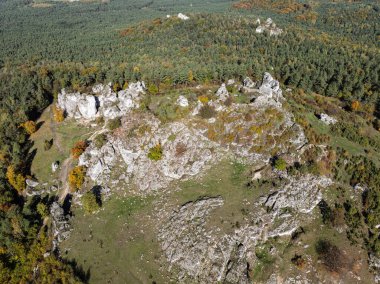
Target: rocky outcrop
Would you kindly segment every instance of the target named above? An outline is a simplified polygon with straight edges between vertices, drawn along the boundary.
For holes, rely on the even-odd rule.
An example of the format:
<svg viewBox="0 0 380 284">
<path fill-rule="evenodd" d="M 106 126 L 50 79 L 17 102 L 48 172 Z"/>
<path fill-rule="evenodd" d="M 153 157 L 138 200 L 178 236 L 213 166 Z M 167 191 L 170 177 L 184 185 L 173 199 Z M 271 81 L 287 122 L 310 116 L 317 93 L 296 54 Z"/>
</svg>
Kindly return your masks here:
<svg viewBox="0 0 380 284">
<path fill-rule="evenodd" d="M 98 150 L 94 145 L 90 145 L 83 154 L 79 157 L 79 165 L 83 165 L 88 168 L 87 175 L 94 181 L 99 184 L 107 184 L 114 166 L 121 163 L 124 170 L 125 178 L 120 182 L 130 182 L 135 185 L 141 192 L 153 191 L 167 186 L 169 182 L 187 176 L 193 176 L 198 174 L 207 164 L 218 160 L 217 144 L 205 138 L 199 131 L 190 128 L 182 122 L 178 122 L 162 125 L 160 121 L 151 114 L 135 114 L 129 116 L 122 127 L 123 131 L 119 133 L 118 137 L 113 137 L 102 147 Z M 161 159 L 157 161 L 149 159 L 148 154 L 151 148 L 160 144 L 163 150 L 163 154 Z"/>
<path fill-rule="evenodd" d="M 227 89 L 225 84 L 223 83 L 216 93 L 217 98 L 223 102 L 227 100 L 229 97 L 229 93 Z"/>
<path fill-rule="evenodd" d="M 177 104 L 182 107 L 187 107 L 189 106 L 189 102 L 188 102 L 187 98 L 181 95 L 180 95 L 177 100 Z"/>
<path fill-rule="evenodd" d="M 64 215 L 64 209 L 60 206 L 58 202 L 53 202 L 50 208 L 50 213 L 52 224 L 53 247 L 53 251 L 55 251 L 59 243 L 66 239 L 70 236 L 70 230 L 69 217 Z"/>
<path fill-rule="evenodd" d="M 374 282 L 376 283 L 380 283 L 380 258 L 376 257 L 375 255 L 371 254 L 369 258 L 369 265 L 372 270 L 374 274 Z"/>
<path fill-rule="evenodd" d="M 176 16 L 180 19 L 183 20 L 189 20 L 190 18 L 186 15 L 182 13 L 180 13 Z"/>
<path fill-rule="evenodd" d="M 232 233 L 226 234 L 216 225 L 209 224 L 208 220 L 217 218 L 213 212 L 217 207 L 223 209 L 224 201 L 221 197 L 205 198 L 184 204 L 180 208 L 169 210 L 160 210 L 159 239 L 163 250 L 170 265 L 179 268 L 180 274 L 178 281 L 187 282 L 196 279 L 198 283 L 214 283 L 218 282 L 239 283 L 251 283 L 247 271 L 248 267 L 254 267 L 256 260 L 255 247 L 269 238 L 274 237 L 289 236 L 306 220 L 322 198 L 320 189 L 330 185 L 332 180 L 309 175 L 297 179 L 286 177 L 287 182 L 283 188 L 274 189 L 258 201 L 248 202 L 246 206 L 252 204 L 246 220 L 242 220 L 240 228 L 236 228 Z"/>
<path fill-rule="evenodd" d="M 227 107 L 224 102 L 230 96 L 224 83 L 215 94 L 216 100 L 210 100 L 207 104 L 216 111 L 216 116 L 204 121 L 196 117 L 204 103 L 198 101 L 191 114 L 185 120 L 163 124 L 151 113 L 130 112 L 123 122 L 116 135 L 110 135 L 107 143 L 99 149 L 92 143 L 79 158 L 79 165 L 87 166 L 87 176 L 97 184 L 112 187 L 110 179 L 112 172 L 118 168 L 125 176 L 117 182 L 135 184 L 141 193 L 157 190 L 166 187 L 171 181 L 199 174 L 206 167 L 218 161 L 222 156 L 231 155 L 246 159 L 250 163 L 260 160 L 269 161 L 272 152 L 283 153 L 298 149 L 307 142 L 302 130 L 293 120 L 293 116 L 282 109 L 281 99 L 283 100 L 279 86 L 278 81 L 274 80 L 270 74 L 266 73 L 258 93 L 259 97 L 252 104 L 233 104 Z M 157 161 L 152 161 L 148 156 L 150 149 L 159 144 L 162 149 L 162 157 Z M 178 106 L 184 107 L 189 104 L 185 97 L 180 96 L 177 101 Z"/>
<path fill-rule="evenodd" d="M 67 117 L 71 118 L 87 120 L 92 120 L 98 117 L 103 117 L 106 119 L 111 119 L 125 115 L 131 110 L 139 107 L 140 94 L 144 92 L 145 88 L 144 82 L 139 82 L 135 83 L 131 83 L 126 90 L 122 90 L 117 93 L 112 92 L 110 84 L 106 85 L 99 84 L 94 86 L 92 90 L 95 95 L 76 93 L 68 93 L 63 89 L 58 96 L 57 106 L 61 109 L 65 111 Z"/>
<path fill-rule="evenodd" d="M 337 119 L 330 116 L 324 113 L 321 113 L 320 116 L 320 120 L 327 125 L 332 125 L 336 123 L 337 123 Z"/>
<path fill-rule="evenodd" d="M 266 32 L 269 33 L 270 36 L 277 36 L 282 34 L 283 30 L 277 27 L 276 25 L 271 18 L 269 18 L 263 23 L 265 24 L 260 24 L 260 20 L 256 21 L 259 25 L 256 29 L 256 33 L 262 33 Z"/>
</svg>

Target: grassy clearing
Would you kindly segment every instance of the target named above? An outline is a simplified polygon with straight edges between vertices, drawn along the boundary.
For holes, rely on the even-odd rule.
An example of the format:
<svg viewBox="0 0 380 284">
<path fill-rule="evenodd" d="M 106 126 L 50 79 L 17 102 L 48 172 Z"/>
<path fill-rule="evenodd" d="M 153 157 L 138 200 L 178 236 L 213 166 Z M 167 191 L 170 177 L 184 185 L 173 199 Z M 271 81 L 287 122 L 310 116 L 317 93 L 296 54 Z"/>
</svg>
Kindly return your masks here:
<svg viewBox="0 0 380 284">
<path fill-rule="evenodd" d="M 200 179 L 196 178 L 176 183 L 170 186 L 181 190 L 169 190 L 164 196 L 148 197 L 144 198 L 134 196 L 120 197 L 125 194 L 132 195 L 121 190 L 113 195 L 111 199 L 104 204 L 102 209 L 98 213 L 86 216 L 82 209 L 74 208 L 75 217 L 72 222 L 74 229 L 70 238 L 62 244 L 61 249 L 66 259 L 75 259 L 84 270 L 90 272 L 90 283 L 153 283 L 169 283 L 171 275 L 164 273 L 166 262 L 156 238 L 156 225 L 154 207 L 154 200 L 158 199 L 162 200 L 170 206 L 176 207 L 191 200 L 195 200 L 203 196 L 222 196 L 225 201 L 225 205 L 213 211 L 207 226 L 217 226 L 222 229 L 222 233 L 226 233 L 236 226 L 236 222 L 241 221 L 244 216 L 245 200 L 251 200 L 260 194 L 245 187 L 248 167 L 242 164 L 230 162 L 226 160 L 212 169 Z M 163 270 L 159 270 L 162 265 Z"/>
<path fill-rule="evenodd" d="M 38 122 L 42 124 L 38 131 L 31 136 L 34 146 L 31 151 L 36 151 L 31 168 L 32 173 L 40 182 L 49 182 L 57 178 L 58 173 L 51 173 L 51 164 L 56 161 L 63 162 L 70 154 L 70 150 L 77 141 L 85 139 L 90 136 L 91 129 L 77 124 L 72 121 L 68 120 L 58 124 L 54 124 L 51 119 L 50 108 L 47 108 L 40 118 Z M 44 148 L 44 141 L 53 139 L 53 146 L 47 152 Z"/>
<path fill-rule="evenodd" d="M 63 255 L 68 259 L 74 259 L 83 267 L 84 271 L 89 272 L 90 276 L 90 283 L 151 283 L 155 281 L 158 283 L 168 283 L 168 277 L 159 271 L 160 265 L 159 259 L 160 255 L 159 247 L 154 234 L 154 224 L 152 224 L 148 216 L 152 213 L 153 208 L 152 203 L 152 198 L 129 197 L 123 198 L 113 195 L 111 199 L 105 203 L 103 208 L 98 213 L 91 215 L 85 215 L 82 209 L 75 209 L 75 218 L 73 218 L 73 231 L 70 239 L 64 242 L 61 247 L 62 251 L 69 250 Z"/>
</svg>

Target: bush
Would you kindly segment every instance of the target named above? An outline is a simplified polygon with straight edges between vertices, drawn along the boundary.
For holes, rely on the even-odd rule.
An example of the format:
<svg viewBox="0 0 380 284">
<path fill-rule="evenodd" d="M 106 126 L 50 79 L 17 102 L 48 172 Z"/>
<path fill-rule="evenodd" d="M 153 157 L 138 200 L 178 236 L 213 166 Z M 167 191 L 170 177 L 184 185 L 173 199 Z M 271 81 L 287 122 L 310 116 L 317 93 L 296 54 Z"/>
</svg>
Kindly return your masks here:
<svg viewBox="0 0 380 284">
<path fill-rule="evenodd" d="M 100 147 L 104 146 L 107 141 L 107 135 L 103 133 L 98 135 L 97 135 L 94 140 L 94 145 L 98 148 L 102 148 Z"/>
<path fill-rule="evenodd" d="M 60 122 L 64 121 L 64 110 L 61 109 L 55 105 L 52 108 L 54 121 L 59 123 Z"/>
<path fill-rule="evenodd" d="M 154 84 L 149 84 L 148 88 L 148 92 L 152 95 L 154 95 L 158 94 L 159 90 L 157 86 Z"/>
<path fill-rule="evenodd" d="M 215 108 L 211 106 L 207 105 L 204 105 L 200 110 L 199 114 L 202 118 L 207 119 L 209 119 L 215 116 L 216 114 Z"/>
<path fill-rule="evenodd" d="M 86 172 L 85 167 L 81 166 L 78 166 L 76 167 L 70 171 L 68 179 L 69 180 L 69 184 L 73 192 L 74 191 L 79 190 L 82 186 L 84 182 L 85 178 L 85 174 Z"/>
<path fill-rule="evenodd" d="M 41 216 L 43 218 L 49 215 L 49 213 L 47 205 L 41 202 L 37 204 L 37 211 Z"/>
<path fill-rule="evenodd" d="M 100 208 L 100 204 L 98 202 L 96 195 L 91 191 L 86 193 L 82 196 L 82 202 L 84 210 L 88 213 L 92 213 L 96 211 Z"/>
<path fill-rule="evenodd" d="M 326 268 L 327 269 L 332 272 L 338 272 L 343 268 L 347 266 L 347 261 L 345 257 L 339 248 L 331 243 L 330 241 L 326 240 L 319 240 L 316 244 L 315 248 L 320 260 L 322 260 L 323 263 Z"/>
<path fill-rule="evenodd" d="M 33 121 L 27 121 L 21 125 L 29 135 L 30 135 L 36 132 L 37 131 L 37 127 L 35 122 Z"/>
<path fill-rule="evenodd" d="M 149 149 L 148 158 L 154 161 L 157 161 L 162 159 L 163 151 L 161 144 L 157 144 L 157 145 Z"/>
<path fill-rule="evenodd" d="M 286 170 L 287 164 L 285 160 L 281 158 L 275 158 L 274 163 L 274 168 L 278 170 L 282 171 Z"/>
<path fill-rule="evenodd" d="M 45 138 L 44 143 L 44 150 L 46 151 L 50 150 L 53 144 L 53 139 L 47 140 Z"/>
<path fill-rule="evenodd" d="M 117 118 L 110 120 L 107 122 L 107 126 L 110 131 L 111 129 L 111 131 L 116 129 L 120 127 L 121 125 L 121 120 L 120 118 Z"/>
<path fill-rule="evenodd" d="M 78 141 L 71 150 L 71 152 L 72 156 L 76 159 L 78 159 L 80 156 L 86 149 L 88 145 L 86 141 Z"/>
</svg>

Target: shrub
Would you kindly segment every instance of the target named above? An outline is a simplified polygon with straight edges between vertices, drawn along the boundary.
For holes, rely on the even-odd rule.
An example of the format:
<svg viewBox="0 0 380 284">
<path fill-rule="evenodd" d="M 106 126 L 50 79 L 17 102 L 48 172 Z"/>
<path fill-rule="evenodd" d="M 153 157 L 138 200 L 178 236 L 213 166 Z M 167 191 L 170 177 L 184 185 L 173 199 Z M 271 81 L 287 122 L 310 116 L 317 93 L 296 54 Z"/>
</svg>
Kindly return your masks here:
<svg viewBox="0 0 380 284">
<path fill-rule="evenodd" d="M 199 114 L 202 118 L 207 119 L 209 119 L 215 116 L 216 114 L 215 108 L 211 106 L 207 105 L 204 105 L 200 110 Z"/>
<path fill-rule="evenodd" d="M 326 268 L 327 269 L 332 272 L 338 272 L 347 265 L 347 261 L 344 255 L 339 248 L 327 240 L 319 240 L 316 244 L 315 248 L 320 260 L 322 260 L 323 263 Z"/>
<path fill-rule="evenodd" d="M 26 121 L 25 123 L 21 124 L 21 125 L 29 135 L 30 135 L 36 132 L 37 128 L 36 123 L 33 121 Z"/>
<path fill-rule="evenodd" d="M 47 140 L 46 138 L 44 141 L 44 150 L 46 151 L 50 150 L 53 144 L 53 139 Z"/>
<path fill-rule="evenodd" d="M 41 216 L 43 218 L 47 216 L 49 215 L 47 214 L 49 214 L 47 205 L 43 203 L 38 203 L 37 206 L 37 211 Z"/>
<path fill-rule="evenodd" d="M 103 133 L 98 135 L 97 135 L 94 140 L 94 144 L 97 148 L 101 148 L 107 141 L 107 135 Z"/>
<path fill-rule="evenodd" d="M 54 121 L 59 123 L 60 122 L 64 121 L 64 110 L 60 109 L 58 106 L 54 105 L 52 108 Z"/>
<path fill-rule="evenodd" d="M 287 164 L 285 160 L 281 158 L 276 158 L 274 162 L 274 168 L 278 170 L 282 171 L 286 170 Z"/>
<path fill-rule="evenodd" d="M 148 87 L 148 91 L 151 95 L 155 95 L 158 94 L 159 90 L 157 86 L 154 84 L 149 84 Z"/>
<path fill-rule="evenodd" d="M 96 195 L 91 191 L 89 191 L 82 196 L 82 202 L 84 210 L 88 213 L 92 213 L 96 211 L 100 208 L 100 204 L 98 202 Z"/>
<path fill-rule="evenodd" d="M 114 118 L 116 119 L 112 119 L 107 122 L 107 126 L 110 131 L 111 129 L 111 131 L 116 129 L 120 127 L 121 125 L 121 119 L 119 118 Z"/>
<path fill-rule="evenodd" d="M 71 187 L 72 191 L 74 191 L 79 190 L 82 186 L 84 182 L 85 178 L 85 174 L 86 172 L 85 167 L 81 166 L 78 166 L 76 167 L 70 171 L 68 178 L 70 187 Z"/>
<path fill-rule="evenodd" d="M 202 95 L 198 97 L 198 99 L 201 103 L 206 104 L 209 102 L 209 98 L 205 95 Z"/>
<path fill-rule="evenodd" d="M 306 263 L 306 261 L 301 255 L 297 255 L 297 253 L 291 260 L 292 263 L 300 269 L 303 269 Z"/>
<path fill-rule="evenodd" d="M 76 159 L 78 159 L 80 156 L 86 149 L 88 145 L 86 141 L 78 141 L 71 150 L 71 152 L 72 156 Z"/>
<path fill-rule="evenodd" d="M 361 105 L 359 101 L 356 100 L 352 102 L 351 105 L 351 110 L 354 111 L 358 111 L 360 109 Z"/>
<path fill-rule="evenodd" d="M 162 159 L 163 151 L 161 144 L 157 144 L 157 145 L 149 149 L 148 158 L 154 161 L 157 161 Z"/>
</svg>

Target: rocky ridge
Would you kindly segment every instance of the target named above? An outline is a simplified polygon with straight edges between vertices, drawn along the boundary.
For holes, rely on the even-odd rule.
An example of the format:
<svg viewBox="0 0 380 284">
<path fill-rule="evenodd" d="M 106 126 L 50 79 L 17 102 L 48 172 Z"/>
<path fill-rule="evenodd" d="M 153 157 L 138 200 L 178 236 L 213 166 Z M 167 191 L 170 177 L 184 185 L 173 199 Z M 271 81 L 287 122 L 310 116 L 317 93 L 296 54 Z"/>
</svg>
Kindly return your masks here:
<svg viewBox="0 0 380 284">
<path fill-rule="evenodd" d="M 129 112 L 123 120 L 122 126 L 112 135 L 108 135 L 108 142 L 98 149 L 93 142 L 79 158 L 79 165 L 87 166 L 87 175 L 95 184 L 112 187 L 115 180 L 110 181 L 110 177 L 117 167 L 121 170 L 120 176 L 113 178 L 122 183 L 133 183 L 141 193 L 157 190 L 166 187 L 171 181 L 197 175 L 208 166 L 218 162 L 223 156 L 230 155 L 247 160 L 251 163 L 260 160 L 269 161 L 273 151 L 282 152 L 289 152 L 290 148 L 299 149 L 307 142 L 303 131 L 293 120 L 293 116 L 282 108 L 283 96 L 278 82 L 269 73 L 265 73 L 259 88 L 255 89 L 258 95 L 252 104 L 240 104 L 234 103 L 228 107 L 225 103 L 230 96 L 224 83 L 215 94 L 215 100 L 211 100 L 206 103 L 198 100 L 195 105 L 190 105 L 184 96 L 180 96 L 177 101 L 178 106 L 188 109 L 191 114 L 184 119 L 167 123 L 163 123 L 152 114 L 145 112 Z M 215 116 L 206 121 L 199 117 L 199 112 L 206 105 L 215 110 Z M 147 153 L 157 145 L 162 148 L 163 154 L 161 159 L 157 161 L 150 160 Z M 133 93 L 131 105 L 137 106 L 142 88 Z M 105 98 L 112 95 L 108 88 L 101 90 L 102 97 L 98 100 L 104 102 Z M 99 106 L 98 113 L 104 113 L 104 103 Z M 119 104 L 124 104 L 119 98 Z M 272 141 L 268 147 L 268 140 Z"/>
</svg>

